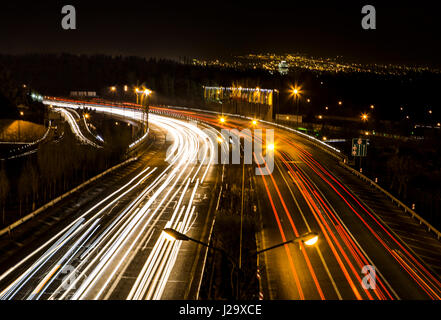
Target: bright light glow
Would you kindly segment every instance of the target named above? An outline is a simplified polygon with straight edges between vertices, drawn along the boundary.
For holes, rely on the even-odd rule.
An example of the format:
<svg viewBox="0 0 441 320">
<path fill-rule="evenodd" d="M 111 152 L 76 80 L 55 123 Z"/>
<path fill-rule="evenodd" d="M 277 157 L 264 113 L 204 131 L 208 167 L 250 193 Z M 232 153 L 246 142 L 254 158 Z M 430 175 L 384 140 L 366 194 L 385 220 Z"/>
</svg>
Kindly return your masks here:
<svg viewBox="0 0 441 320">
<path fill-rule="evenodd" d="M 20 111 L 20 115 L 23 116 L 24 114 L 24 112 L 22 111 Z"/>
<path fill-rule="evenodd" d="M 124 87 L 124 91 L 128 91 L 128 86 L 126 84 Z"/>
<path fill-rule="evenodd" d="M 326 141 L 327 139 L 326 135 L 325 137 L 324 135 L 323 140 Z"/>
<path fill-rule="evenodd" d="M 274 150 L 275 149 L 275 145 L 273 144 L 269 144 L 267 147 L 268 150 Z"/>
<path fill-rule="evenodd" d="M 220 137 L 217 137 L 217 141 L 220 143 L 224 142 L 222 141 L 224 140 Z"/>
<path fill-rule="evenodd" d="M 116 91 L 116 87 L 114 86 L 112 86 L 111 89 L 111 91 Z"/>
<path fill-rule="evenodd" d="M 373 105 L 371 105 L 370 108 L 373 109 L 376 107 Z"/>
<path fill-rule="evenodd" d="M 362 113 L 361 118 L 363 121 L 367 121 L 368 119 L 368 115 L 367 114 L 363 114 Z"/>
<path fill-rule="evenodd" d="M 338 101 L 338 105 L 342 105 L 342 101 Z"/>
<path fill-rule="evenodd" d="M 304 242 L 306 245 L 310 246 L 315 244 L 318 240 L 318 236 L 314 236 L 314 237 Z"/>
<path fill-rule="evenodd" d="M 252 123 L 254 125 L 258 124 L 257 123 L 257 120 L 253 120 Z"/>
<path fill-rule="evenodd" d="M 225 118 L 223 117 L 221 117 L 220 120 L 221 123 L 224 123 L 225 122 Z"/>
<path fill-rule="evenodd" d="M 170 241 L 174 241 L 177 239 L 175 238 L 170 234 L 166 232 L 163 229 L 162 234 L 165 238 L 166 240 Z"/>
</svg>

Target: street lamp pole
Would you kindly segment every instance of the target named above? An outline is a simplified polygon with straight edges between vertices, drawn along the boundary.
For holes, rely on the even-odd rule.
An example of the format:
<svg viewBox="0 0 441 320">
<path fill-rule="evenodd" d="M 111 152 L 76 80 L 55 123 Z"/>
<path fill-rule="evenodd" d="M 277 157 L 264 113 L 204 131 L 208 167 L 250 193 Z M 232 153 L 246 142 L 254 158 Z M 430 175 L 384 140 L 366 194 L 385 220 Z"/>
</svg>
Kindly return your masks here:
<svg viewBox="0 0 441 320">
<path fill-rule="evenodd" d="M 164 228 L 163 232 L 166 238 L 171 241 L 177 240 L 184 241 L 191 241 L 202 245 L 208 248 L 221 252 L 231 263 L 233 267 L 231 278 L 231 283 L 233 287 L 233 280 L 232 276 L 234 269 L 236 269 L 237 264 L 234 260 L 224 249 L 213 246 L 196 239 L 190 237 L 175 230 L 171 228 Z M 256 256 L 264 252 L 278 248 L 287 244 L 298 242 L 302 242 L 309 246 L 313 245 L 317 242 L 318 238 L 318 233 L 314 232 L 308 232 L 308 233 L 287 241 L 275 245 L 255 252 L 250 257 Z M 236 298 L 239 299 L 240 297 L 240 291 L 239 276 L 242 271 L 241 264 L 241 259 L 237 270 Z"/>
<path fill-rule="evenodd" d="M 297 110 L 297 130 L 299 126 L 299 99 L 298 94 L 296 94 L 296 98 Z"/>
</svg>

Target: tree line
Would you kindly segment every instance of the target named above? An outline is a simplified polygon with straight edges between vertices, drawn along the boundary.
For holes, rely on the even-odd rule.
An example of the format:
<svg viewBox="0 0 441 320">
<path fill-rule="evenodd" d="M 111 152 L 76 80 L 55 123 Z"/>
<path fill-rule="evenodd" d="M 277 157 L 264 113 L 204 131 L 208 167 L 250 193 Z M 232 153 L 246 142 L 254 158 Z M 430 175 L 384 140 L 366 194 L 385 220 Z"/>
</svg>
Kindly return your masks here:
<svg viewBox="0 0 441 320">
<path fill-rule="evenodd" d="M 125 152 L 131 139 L 130 127 L 122 126 L 115 128 L 114 120 L 109 119 L 100 123 L 103 138 L 109 142 L 104 148 L 98 149 L 88 145 L 80 145 L 66 123 L 63 130 L 62 139 L 57 142 L 43 143 L 35 154 L 18 160 L 2 162 L 0 168 L 0 205 L 2 217 L 1 225 L 5 226 L 25 215 L 90 178 L 102 172 L 125 159 Z"/>
</svg>

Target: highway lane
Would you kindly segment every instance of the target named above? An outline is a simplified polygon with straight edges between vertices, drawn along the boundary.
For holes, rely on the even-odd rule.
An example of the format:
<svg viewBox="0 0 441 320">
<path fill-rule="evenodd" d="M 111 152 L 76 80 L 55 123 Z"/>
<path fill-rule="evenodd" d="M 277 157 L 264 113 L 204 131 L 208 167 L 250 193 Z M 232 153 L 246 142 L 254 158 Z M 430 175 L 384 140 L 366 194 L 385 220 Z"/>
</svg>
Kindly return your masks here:
<svg viewBox="0 0 441 320">
<path fill-rule="evenodd" d="M 196 126 L 182 121 L 156 116 L 150 116 L 150 123 L 168 133 L 173 140 L 166 153 L 147 162 L 139 173 L 113 193 L 98 202 L 71 222 L 32 253 L 0 276 L 2 287 L 0 298 L 6 299 L 160 299 L 164 292 L 168 292 L 167 285 L 175 264 L 179 259 L 181 243 L 167 241 L 161 231 L 164 227 L 170 226 L 182 232 L 192 232 L 191 228 L 200 219 L 206 219 L 205 215 L 208 198 L 206 194 L 214 182 L 212 178 L 213 146 L 206 133 Z M 181 282 L 197 276 L 175 270 L 173 278 L 180 277 Z M 170 298 L 184 298 L 177 295 Z M 196 268 L 189 271 L 200 270 Z"/>
<path fill-rule="evenodd" d="M 262 215 L 261 248 L 265 248 L 292 238 L 308 231 L 316 231 L 320 233 L 320 240 L 314 248 L 302 245 L 287 245 L 283 248 L 264 253 L 261 258 L 265 288 L 264 293 L 266 298 L 273 299 L 440 299 L 441 287 L 439 280 L 419 259 L 410 252 L 400 239 L 396 238 L 382 222 L 341 183 L 334 173 L 342 169 L 333 158 L 304 139 L 283 130 L 276 129 L 276 159 L 275 169 L 272 174 L 256 177 L 260 201 L 259 206 Z M 188 111 L 168 111 L 180 113 L 188 117 L 194 117 L 220 127 L 241 129 L 250 127 L 250 121 L 230 117 L 225 123 L 220 124 L 217 115 L 203 115 Z M 365 275 L 362 271 L 364 265 L 371 265 L 375 267 L 376 275 L 376 290 L 363 288 L 362 282 Z M 260 128 L 271 128 L 267 125 L 259 123 Z M 261 155 L 253 154 L 257 161 Z"/>
</svg>

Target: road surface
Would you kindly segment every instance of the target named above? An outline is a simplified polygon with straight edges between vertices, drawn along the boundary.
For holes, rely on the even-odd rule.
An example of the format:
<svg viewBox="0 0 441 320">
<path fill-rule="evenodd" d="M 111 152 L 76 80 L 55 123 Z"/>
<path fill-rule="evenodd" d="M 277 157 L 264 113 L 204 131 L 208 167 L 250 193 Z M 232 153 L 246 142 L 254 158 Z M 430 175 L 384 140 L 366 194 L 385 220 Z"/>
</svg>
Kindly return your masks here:
<svg viewBox="0 0 441 320">
<path fill-rule="evenodd" d="M 383 221 L 376 212 L 366 205 L 341 179 L 349 180 L 348 174 L 329 153 L 325 152 L 305 139 L 286 130 L 275 129 L 275 163 L 273 172 L 266 171 L 262 154 L 253 153 L 255 160 L 264 164 L 256 166 L 262 175 L 255 177 L 258 187 L 259 209 L 261 213 L 259 244 L 261 250 L 311 231 L 320 233 L 319 240 L 315 246 L 309 248 L 303 244 L 289 245 L 263 253 L 259 258 L 264 298 L 269 299 L 370 299 L 441 299 L 441 284 L 439 278 L 392 228 Z M 249 119 L 229 118 L 222 124 L 218 115 L 202 114 L 189 111 L 157 109 L 161 112 L 182 114 L 189 118 L 195 118 L 220 128 L 241 130 L 254 128 Z M 368 272 L 363 272 L 363 267 L 368 265 L 374 267 L 376 279 L 374 290 L 363 284 L 363 279 Z M 431 242 L 439 244 L 433 246 L 432 254 L 436 257 L 440 242 L 432 237 Z M 403 232 L 406 228 L 406 218 L 395 217 L 394 221 L 402 224 Z M 259 122 L 255 128 L 270 129 L 274 127 Z M 364 184 L 363 181 L 352 178 L 350 182 L 354 185 Z M 431 237 L 421 226 L 422 236 Z M 242 138 L 251 139 L 246 132 Z M 419 240 L 428 242 L 427 237 Z"/>
<path fill-rule="evenodd" d="M 0 299 L 159 299 L 163 297 L 170 299 L 191 298 L 195 293 L 201 274 L 204 252 L 201 247 L 166 240 L 162 232 L 163 227 L 172 227 L 182 232 L 191 234 L 197 232 L 199 236 L 207 235 L 206 228 L 210 203 L 209 198 L 215 182 L 216 173 L 212 168 L 213 147 L 206 133 L 196 126 L 182 121 L 151 115 L 150 122 L 157 138 L 156 146 L 139 160 L 143 164 L 127 178 L 120 179 L 118 187 L 111 193 L 106 192 L 88 202 L 70 218 L 64 219 L 40 239 L 38 244 L 18 261 L 4 263 L 0 278 Z"/>
</svg>

